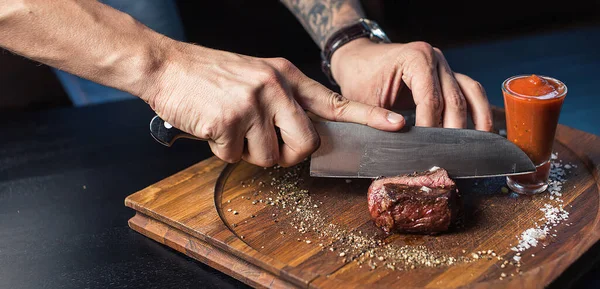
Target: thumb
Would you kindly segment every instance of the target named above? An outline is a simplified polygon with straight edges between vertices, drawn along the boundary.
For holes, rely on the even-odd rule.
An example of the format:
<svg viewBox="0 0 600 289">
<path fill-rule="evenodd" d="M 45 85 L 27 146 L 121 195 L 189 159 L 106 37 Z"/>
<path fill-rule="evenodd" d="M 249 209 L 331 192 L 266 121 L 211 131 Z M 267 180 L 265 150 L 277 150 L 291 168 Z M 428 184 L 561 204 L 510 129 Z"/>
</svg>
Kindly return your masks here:
<svg viewBox="0 0 600 289">
<path fill-rule="evenodd" d="M 348 122 L 363 124 L 377 129 L 389 131 L 396 131 L 401 129 L 405 124 L 404 116 L 383 108 L 349 100 L 341 95 L 330 90 L 316 81 L 310 79 L 306 79 L 294 86 L 296 101 L 305 109 L 321 117 L 331 121 Z"/>
</svg>

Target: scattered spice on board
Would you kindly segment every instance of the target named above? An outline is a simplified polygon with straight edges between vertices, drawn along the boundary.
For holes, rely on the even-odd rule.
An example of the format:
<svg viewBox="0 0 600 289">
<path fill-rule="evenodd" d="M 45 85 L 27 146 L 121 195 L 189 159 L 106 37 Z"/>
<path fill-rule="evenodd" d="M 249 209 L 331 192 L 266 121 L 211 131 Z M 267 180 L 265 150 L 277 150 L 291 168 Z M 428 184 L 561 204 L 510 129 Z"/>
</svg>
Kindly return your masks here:
<svg viewBox="0 0 600 289">
<path fill-rule="evenodd" d="M 434 267 L 445 266 L 463 262 L 472 261 L 467 257 L 452 257 L 431 250 L 424 246 L 401 246 L 393 244 L 386 244 L 373 236 L 369 236 L 361 231 L 351 231 L 339 225 L 328 222 L 325 217 L 320 211 L 321 202 L 312 198 L 308 190 L 302 188 L 303 180 L 301 176 L 308 163 L 305 162 L 285 170 L 280 170 L 280 167 L 274 167 L 275 172 L 270 182 L 272 189 L 269 193 L 268 204 L 275 205 L 280 210 L 290 216 L 289 221 L 290 226 L 295 229 L 301 234 L 314 234 L 320 241 L 319 247 L 336 253 L 345 262 L 356 261 L 360 264 L 366 263 L 372 270 L 380 264 L 383 269 L 398 270 L 421 267 Z M 306 240 L 306 244 L 311 244 L 311 240 Z M 297 241 L 302 241 L 299 237 Z"/>
<path fill-rule="evenodd" d="M 331 223 L 321 210 L 323 203 L 312 198 L 310 192 L 303 188 L 304 181 L 302 177 L 309 163 L 305 162 L 290 168 L 283 169 L 278 166 L 273 167 L 266 182 L 261 181 L 254 184 L 261 187 L 270 186 L 266 196 L 258 201 L 266 206 L 276 206 L 277 214 L 273 213 L 272 217 L 286 215 L 290 226 L 304 236 L 296 241 L 310 244 L 316 241 L 321 250 L 332 252 L 344 262 L 356 261 L 359 266 L 373 270 L 378 267 L 390 270 L 404 270 L 422 267 L 434 267 L 447 266 L 461 263 L 497 259 L 499 263 L 499 267 L 503 269 L 510 265 L 516 273 L 501 273 L 500 280 L 521 273 L 521 252 L 548 242 L 550 236 L 556 236 L 554 227 L 568 219 L 569 214 L 563 207 L 562 188 L 570 169 L 578 167 L 572 164 L 562 165 L 562 161 L 558 160 L 557 154 L 552 154 L 549 189 L 542 197 L 547 201 L 540 210 L 544 215 L 535 225 L 517 235 L 518 242 L 513 246 L 500 250 L 487 250 L 471 252 L 463 250 L 461 256 L 449 256 L 421 245 L 399 245 L 392 243 L 386 243 L 378 237 L 358 231 L 349 230 L 341 225 Z M 511 192 L 505 187 L 501 187 L 501 193 L 506 194 Z M 514 253 L 501 254 L 508 249 Z M 314 241 L 308 240 L 309 236 Z"/>
</svg>

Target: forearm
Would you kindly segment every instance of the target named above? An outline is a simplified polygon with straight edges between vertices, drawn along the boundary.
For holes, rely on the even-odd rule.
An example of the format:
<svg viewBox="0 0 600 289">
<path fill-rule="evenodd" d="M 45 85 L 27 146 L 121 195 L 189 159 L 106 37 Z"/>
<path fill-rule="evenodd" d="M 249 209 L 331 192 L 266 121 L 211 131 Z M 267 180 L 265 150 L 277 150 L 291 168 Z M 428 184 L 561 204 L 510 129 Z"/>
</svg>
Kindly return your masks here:
<svg viewBox="0 0 600 289">
<path fill-rule="evenodd" d="M 326 41 L 335 31 L 365 16 L 358 0 L 281 0 L 298 19 L 320 48 L 323 49 Z"/>
<path fill-rule="evenodd" d="M 0 0 L 0 46 L 15 53 L 108 86 L 123 90 L 139 96 L 141 95 L 148 77 L 160 68 L 164 58 L 165 48 L 171 40 L 149 29 L 128 15 L 96 1 L 50 0 Z"/>
</svg>

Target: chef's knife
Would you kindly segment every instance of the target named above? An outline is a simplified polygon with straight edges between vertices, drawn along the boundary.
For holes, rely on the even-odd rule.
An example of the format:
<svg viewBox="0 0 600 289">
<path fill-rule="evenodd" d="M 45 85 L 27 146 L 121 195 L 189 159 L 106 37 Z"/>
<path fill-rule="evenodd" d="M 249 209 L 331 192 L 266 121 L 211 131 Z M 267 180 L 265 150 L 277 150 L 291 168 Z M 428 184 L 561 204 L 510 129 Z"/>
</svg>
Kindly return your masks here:
<svg viewBox="0 0 600 289">
<path fill-rule="evenodd" d="M 446 169 L 452 178 L 472 178 L 522 174 L 535 171 L 535 166 L 525 153 L 514 144 L 498 134 L 468 129 L 456 129 L 407 126 L 398 132 L 386 132 L 358 124 L 323 121 L 317 121 L 314 125 L 321 138 L 320 147 L 311 155 L 310 172 L 311 176 L 324 177 L 357 178 L 373 178 L 381 176 L 391 176 L 429 170 L 435 166 Z"/>
<path fill-rule="evenodd" d="M 373 178 L 381 176 L 390 176 L 428 170 L 434 166 L 442 167 L 454 178 L 470 178 L 521 174 L 535 171 L 535 166 L 523 151 L 505 138 L 497 134 L 469 129 L 455 129 L 431 128 L 408 126 L 398 132 L 384 132 L 364 125 L 349 123 L 322 121 L 315 121 L 314 125 L 321 138 L 321 146 L 311 155 L 310 174 L 316 177 L 361 178 Z M 151 135 L 161 144 L 171 146 L 175 140 L 181 137 L 199 139 L 191 135 L 181 131 L 156 116 L 150 122 Z"/>
</svg>

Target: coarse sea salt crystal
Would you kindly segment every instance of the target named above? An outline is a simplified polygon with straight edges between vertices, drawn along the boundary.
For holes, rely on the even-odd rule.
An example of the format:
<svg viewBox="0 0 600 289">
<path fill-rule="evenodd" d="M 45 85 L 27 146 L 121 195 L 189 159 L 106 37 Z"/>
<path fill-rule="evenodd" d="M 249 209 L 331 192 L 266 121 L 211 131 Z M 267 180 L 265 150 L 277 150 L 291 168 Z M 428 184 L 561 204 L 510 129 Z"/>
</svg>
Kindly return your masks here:
<svg viewBox="0 0 600 289">
<path fill-rule="evenodd" d="M 545 239 L 548 234 L 550 229 L 558 225 L 569 217 L 569 213 L 563 208 L 562 204 L 557 206 L 546 203 L 540 210 L 544 213 L 544 217 L 539 219 L 545 223 L 542 225 L 535 224 L 535 226 L 524 231 L 518 238 L 518 244 L 510 249 L 513 251 L 520 252 L 538 245 L 539 241 Z M 551 169 L 548 190 L 550 194 L 549 199 L 554 201 L 557 203 L 561 203 L 564 201 L 558 197 L 562 196 L 561 190 L 565 179 L 564 177 L 566 174 L 565 170 L 575 166 L 571 164 L 561 165 L 557 153 L 553 153 L 551 159 Z"/>
<path fill-rule="evenodd" d="M 511 250 L 519 252 L 526 250 L 532 247 L 536 247 L 538 244 L 538 240 L 546 237 L 548 228 L 539 229 L 541 228 L 529 228 L 522 233 L 520 237 L 519 244 L 511 249 Z"/>
<path fill-rule="evenodd" d="M 437 166 L 434 166 L 428 171 L 432 172 L 436 171 L 440 169 L 441 168 Z"/>
<path fill-rule="evenodd" d="M 432 189 L 428 187 L 424 186 L 423 185 L 420 189 L 421 191 L 430 192 L 432 191 Z"/>
<path fill-rule="evenodd" d="M 562 205 L 558 207 L 555 207 L 549 204 L 545 204 L 543 208 L 539 209 L 545 213 L 545 217 L 547 224 L 555 225 L 568 218 L 569 214 L 569 213 L 562 208 Z"/>
</svg>

